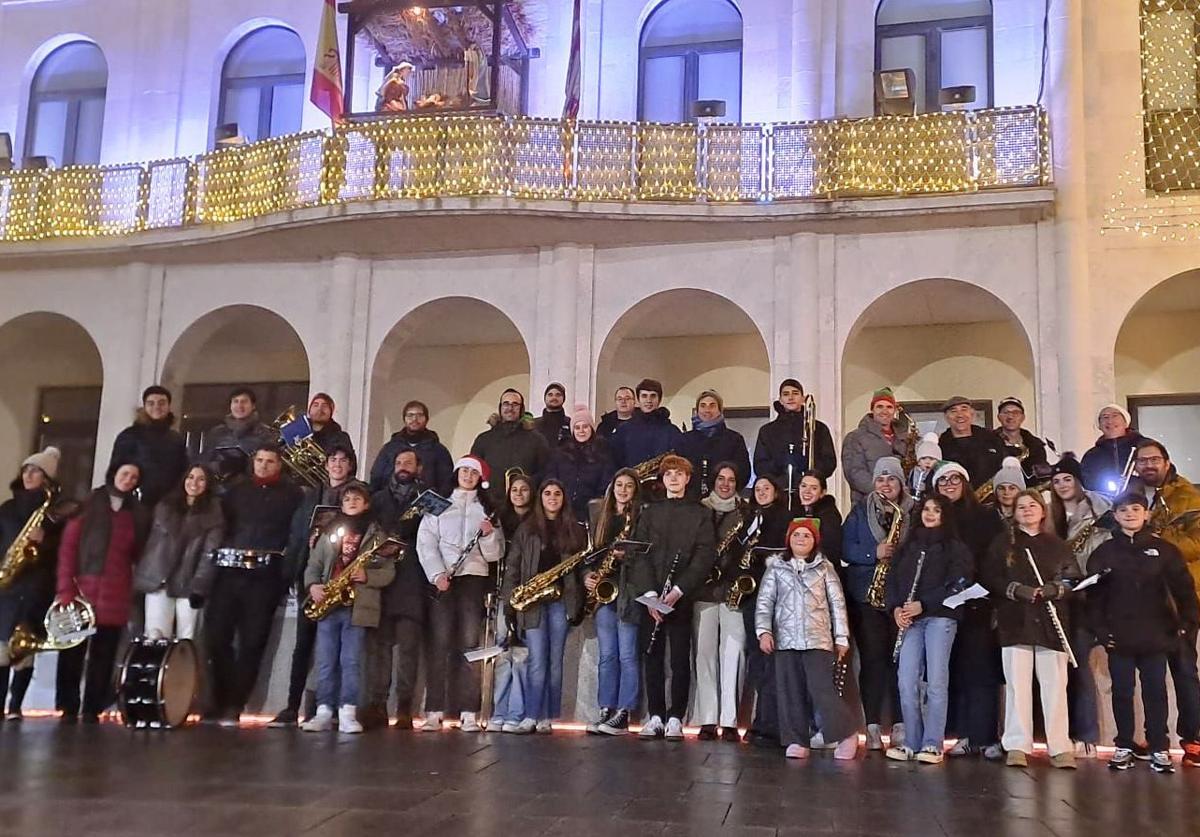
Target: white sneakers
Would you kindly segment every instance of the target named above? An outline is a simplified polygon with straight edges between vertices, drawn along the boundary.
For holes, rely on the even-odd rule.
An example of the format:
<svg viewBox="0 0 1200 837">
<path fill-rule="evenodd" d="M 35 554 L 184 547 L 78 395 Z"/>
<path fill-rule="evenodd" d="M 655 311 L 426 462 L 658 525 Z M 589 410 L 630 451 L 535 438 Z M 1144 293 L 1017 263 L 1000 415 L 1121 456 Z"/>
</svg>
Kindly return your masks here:
<svg viewBox="0 0 1200 837">
<path fill-rule="evenodd" d="M 540 734 L 547 734 L 552 733 L 553 730 L 552 721 L 545 719 L 536 722 L 536 732 Z"/>
<path fill-rule="evenodd" d="M 893 724 L 889 743 L 891 747 L 904 747 L 906 743 L 905 728 L 903 722 Z"/>
<path fill-rule="evenodd" d="M 856 732 L 839 741 L 835 747 L 834 758 L 837 760 L 852 760 L 857 757 L 858 745 L 858 737 Z"/>
<path fill-rule="evenodd" d="M 344 705 L 339 709 L 338 724 L 338 729 L 339 733 L 348 734 L 358 734 L 363 732 L 363 727 L 356 717 L 356 707 L 353 705 Z"/>
<path fill-rule="evenodd" d="M 302 730 L 308 732 L 327 732 L 333 728 L 333 708 L 322 704 L 310 720 L 301 725 Z M 362 732 L 363 728 L 356 718 L 356 707 L 352 705 L 345 705 L 339 708 L 337 729 L 339 733 L 350 734 L 357 734 Z"/>
<path fill-rule="evenodd" d="M 315 715 L 310 719 L 301 725 L 302 730 L 308 732 L 326 732 L 333 728 L 333 712 L 330 706 L 322 705 L 317 708 Z"/>
<path fill-rule="evenodd" d="M 476 718 L 476 713 L 465 711 L 460 714 L 460 723 L 459 728 L 462 732 L 471 733 L 477 733 L 481 730 Z"/>
<path fill-rule="evenodd" d="M 665 730 L 663 722 L 660 716 L 654 715 L 649 718 L 642 727 L 638 734 L 639 738 L 646 739 L 662 738 Z"/>
<path fill-rule="evenodd" d="M 785 753 L 785 757 L 791 759 L 803 759 L 808 757 L 809 753 L 809 749 L 802 746 L 799 744 L 795 743 L 787 746 Z"/>
<path fill-rule="evenodd" d="M 684 737 L 683 727 L 681 719 L 676 717 L 672 717 L 667 720 L 665 731 L 665 738 L 670 741 L 682 741 Z"/>
<path fill-rule="evenodd" d="M 421 725 L 418 729 L 424 732 L 434 732 L 438 731 L 442 728 L 443 720 L 443 713 L 438 711 L 425 712 L 423 721 Z"/>
<path fill-rule="evenodd" d="M 526 735 L 534 733 L 537 727 L 537 722 L 531 718 L 524 718 L 520 723 L 513 725 L 512 733 Z"/>
</svg>

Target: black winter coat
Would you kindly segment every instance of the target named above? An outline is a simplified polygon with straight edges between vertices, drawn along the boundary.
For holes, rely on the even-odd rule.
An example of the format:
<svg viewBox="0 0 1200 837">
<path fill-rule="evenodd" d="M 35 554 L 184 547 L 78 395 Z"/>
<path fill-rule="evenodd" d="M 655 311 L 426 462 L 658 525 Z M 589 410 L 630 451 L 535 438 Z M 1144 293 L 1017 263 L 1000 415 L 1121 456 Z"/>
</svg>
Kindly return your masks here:
<svg viewBox="0 0 1200 837">
<path fill-rule="evenodd" d="M 507 555 L 501 595 L 501 601 L 507 604 L 515 588 L 529 581 L 538 574 L 545 543 L 530 519 L 519 527 Z M 558 584 L 568 620 L 575 623 L 580 615 L 583 602 L 583 588 L 577 572 L 566 574 Z M 539 604 L 515 614 L 515 624 L 522 631 L 540 626 L 543 607 Z M 586 537 L 582 524 L 576 523 L 578 540 L 585 543 Z M 556 561 L 564 560 L 568 555 L 560 551 L 556 556 Z"/>
<path fill-rule="evenodd" d="M 1020 432 L 1027 454 L 1022 460 L 1022 451 L 1020 445 L 1011 445 L 1004 438 L 998 428 L 995 432 L 1001 446 L 1001 452 L 1003 457 L 1011 456 L 1021 460 L 1023 472 L 1028 482 L 1041 481 L 1048 472 L 1049 467 L 1047 459 L 1046 445 L 1042 439 L 1022 428 Z"/>
<path fill-rule="evenodd" d="M 1200 607 L 1190 574 L 1178 549 L 1168 542 L 1145 529 L 1132 537 L 1119 533 L 1098 547 L 1089 558 L 1087 573 L 1107 573 L 1097 585 L 1086 591 L 1088 623 L 1101 644 L 1120 654 L 1135 655 L 1165 653 L 1177 647 L 1179 630 L 1194 632 L 1200 624 Z"/>
<path fill-rule="evenodd" d="M 715 553 L 714 569 L 719 570 L 719 577 L 716 582 L 710 582 L 713 572 L 695 597 L 697 601 L 718 603 L 726 601 L 733 581 L 741 574 L 738 567 L 744 552 L 739 543 L 745 538 L 745 527 L 743 526 L 723 553 Z M 749 510 L 740 502 L 733 510 L 726 512 L 710 510 L 714 531 L 715 543 L 718 547 L 737 526 L 742 523 L 743 518 L 749 519 Z"/>
<path fill-rule="evenodd" d="M 563 483 L 567 494 L 567 498 L 577 521 L 589 520 L 588 503 L 604 494 L 613 477 L 615 467 L 605 442 L 594 436 L 586 444 L 580 444 L 572 438 L 554 451 L 543 474 L 543 479 L 556 479 Z"/>
<path fill-rule="evenodd" d="M 969 474 L 971 487 L 975 489 L 994 477 L 1001 467 L 1005 455 L 1004 450 L 996 434 L 976 425 L 972 425 L 970 437 L 955 438 L 950 428 L 943 432 L 939 438 L 939 443 L 944 459 L 955 462 L 963 466 Z"/>
<path fill-rule="evenodd" d="M 614 410 L 602 415 L 601 420 L 596 430 L 596 435 L 602 439 L 611 442 L 611 438 L 625 422 L 619 419 L 617 412 Z"/>
<path fill-rule="evenodd" d="M 936 529 L 916 528 L 897 553 L 886 581 L 885 602 L 889 612 L 907 602 L 912 591 L 920 556 L 924 553 L 921 575 L 917 585 L 915 598 L 922 606 L 921 618 L 943 617 L 958 620 L 961 609 L 949 609 L 942 604 L 946 597 L 971 585 L 974 575 L 973 561 L 967 547 L 958 538 L 947 538 L 944 528 Z"/>
<path fill-rule="evenodd" d="M 1128 460 L 1129 454 L 1145 436 L 1130 428 L 1125 435 L 1117 439 L 1109 439 L 1102 436 L 1097 440 L 1093 447 L 1084 454 L 1080 462 L 1082 481 L 1085 488 L 1112 497 L 1119 489 L 1122 479 L 1122 474 Z"/>
<path fill-rule="evenodd" d="M 303 499 L 302 491 L 285 476 L 281 476 L 276 482 L 259 485 L 251 478 L 235 484 L 222 499 L 227 524 L 223 547 L 284 552 L 287 548 L 294 514 Z M 285 561 L 278 564 L 278 577 L 281 585 L 286 585 L 296 578 L 297 568 Z"/>
<path fill-rule="evenodd" d="M 46 521 L 43 525 L 44 539 L 38 546 L 38 558 L 16 575 L 11 584 L 0 592 L 0 599 L 29 600 L 28 614 L 33 617 L 39 631 L 49 601 L 44 600 L 52 597 L 56 582 L 57 551 L 65 520 L 54 522 Z M 30 517 L 44 502 L 45 494 L 43 490 L 27 491 L 18 477 L 12 484 L 13 497 L 0 506 L 0 559 L 6 553 Z M 7 638 L 11 633 L 12 625 L 5 626 L 0 619 L 0 636 Z M 24 618 L 24 614 L 18 613 L 16 618 Z M 39 608 L 36 603 L 45 603 Z"/>
<path fill-rule="evenodd" d="M 778 417 L 760 429 L 753 456 L 754 471 L 757 476 L 770 476 L 782 486 L 786 486 L 788 464 L 793 465 L 793 491 L 798 483 L 802 472 L 807 469 L 803 446 L 805 411 L 786 412 L 781 403 L 777 401 L 773 404 Z M 819 420 L 815 422 L 813 468 L 827 479 L 837 470 L 837 455 L 832 436 L 827 425 Z"/>
<path fill-rule="evenodd" d="M 514 422 L 501 422 L 498 416 L 494 414 L 489 420 L 492 428 L 478 435 L 471 448 L 471 454 L 483 458 L 492 472 L 488 492 L 494 508 L 501 508 L 505 499 L 505 474 L 508 469 L 518 467 L 531 478 L 536 488 L 550 459 L 550 449 L 542 435 L 533 430 L 533 421 L 527 418 Z"/>
<path fill-rule="evenodd" d="M 421 465 L 422 482 L 447 499 L 455 486 L 455 478 L 452 455 L 440 441 L 437 433 L 427 428 L 417 433 L 411 433 L 405 428 L 392 435 L 379 452 L 372 466 L 369 481 L 372 493 L 384 489 L 394 472 L 395 457 L 403 450 L 415 450 Z"/>
<path fill-rule="evenodd" d="M 750 480 L 750 461 L 745 439 L 740 433 L 730 428 L 723 421 L 712 428 L 692 430 L 683 434 L 677 452 L 689 460 L 694 470 L 687 488 L 687 496 L 699 499 L 713 490 L 716 474 L 716 466 L 722 462 L 730 462 L 734 464 L 737 474 L 737 490 L 741 491 Z"/>
<path fill-rule="evenodd" d="M 328 455 L 335 447 L 342 447 L 346 449 L 356 458 L 354 447 L 349 435 L 343 429 L 339 423 L 331 419 L 324 427 L 314 432 L 313 437 L 314 442 Z"/>
<path fill-rule="evenodd" d="M 611 450 L 614 461 L 618 468 L 636 466 L 659 455 L 672 451 L 679 452 L 683 437 L 682 431 L 671 422 L 669 409 L 660 407 L 649 414 L 638 410 L 628 421 L 623 422 L 612 438 Z"/>
<path fill-rule="evenodd" d="M 404 521 L 399 520 L 411 506 L 412 502 L 427 486 L 422 482 L 414 482 L 405 486 L 390 480 L 388 486 L 372 494 L 371 512 L 376 522 L 386 533 L 400 538 L 405 544 L 404 555 L 396 566 L 395 578 L 381 592 L 382 616 L 405 617 L 423 622 L 426 614 L 429 584 L 416 552 L 417 533 L 421 520 L 419 515 Z"/>
<path fill-rule="evenodd" d="M 1017 528 L 1013 536 L 1011 565 L 1009 561 L 1010 545 L 1008 533 L 1001 533 L 993 542 L 979 571 L 979 578 L 996 604 L 997 635 L 1000 646 L 1032 645 L 1059 651 L 1064 650 L 1049 614 L 1046 601 L 1027 602 L 1015 598 L 1014 585 L 1040 586 L 1026 555 L 1027 548 L 1032 555 L 1045 582 L 1076 582 L 1082 578 L 1078 565 L 1065 542 L 1057 536 L 1043 533 L 1032 536 Z M 1065 634 L 1070 637 L 1068 595 L 1055 600 L 1054 605 Z"/>
<path fill-rule="evenodd" d="M 673 562 L 676 568 L 671 578 L 673 586 L 679 587 L 684 597 L 675 608 L 688 607 L 712 570 L 715 560 L 715 537 L 710 510 L 696 502 L 685 499 L 666 499 L 648 504 L 640 513 L 633 536 L 634 540 L 652 543 L 647 554 L 626 557 L 627 571 L 624 576 L 618 611 L 624 621 L 635 622 L 639 620 L 637 597 L 649 592 L 661 594 Z"/>
<path fill-rule="evenodd" d="M 811 506 L 794 505 L 793 517 L 812 517 L 820 520 L 820 551 L 838 570 L 840 576 L 842 572 L 840 565 L 843 554 L 843 518 L 832 495 L 827 494 Z"/>
<path fill-rule="evenodd" d="M 188 466 L 188 454 L 183 436 L 172 428 L 174 417 L 172 413 L 165 419 L 157 422 L 150 419 L 143 410 L 139 410 L 134 424 L 121 431 L 114 441 L 110 463 L 133 462 L 139 466 L 141 474 L 139 482 L 143 504 L 151 508 L 167 493 L 181 483 Z"/>
<path fill-rule="evenodd" d="M 572 438 L 570 417 L 561 409 L 553 410 L 546 408 L 534 422 L 534 429 L 544 437 L 551 451 L 568 440 Z"/>
</svg>

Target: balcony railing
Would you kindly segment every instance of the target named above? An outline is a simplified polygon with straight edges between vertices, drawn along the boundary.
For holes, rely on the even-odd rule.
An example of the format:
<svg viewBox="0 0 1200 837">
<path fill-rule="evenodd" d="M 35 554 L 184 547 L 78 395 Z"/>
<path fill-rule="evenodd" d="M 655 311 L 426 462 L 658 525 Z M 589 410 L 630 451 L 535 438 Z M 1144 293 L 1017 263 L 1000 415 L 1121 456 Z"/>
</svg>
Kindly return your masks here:
<svg viewBox="0 0 1200 837">
<path fill-rule="evenodd" d="M 0 175 L 0 241 L 127 235 L 142 231 L 228 223 L 314 206 L 373 200 L 481 196 L 586 202 L 677 201 L 715 204 L 815 200 L 855 197 L 944 194 L 1048 184 L 1050 173 L 1046 118 L 1042 109 L 1032 106 L 951 113 L 759 125 L 719 124 L 706 126 L 639 123 L 582 122 L 500 117 L 442 117 L 400 118 L 338 127 L 332 133 L 308 132 L 220 150 L 196 157 L 114 166 L 14 171 Z"/>
</svg>

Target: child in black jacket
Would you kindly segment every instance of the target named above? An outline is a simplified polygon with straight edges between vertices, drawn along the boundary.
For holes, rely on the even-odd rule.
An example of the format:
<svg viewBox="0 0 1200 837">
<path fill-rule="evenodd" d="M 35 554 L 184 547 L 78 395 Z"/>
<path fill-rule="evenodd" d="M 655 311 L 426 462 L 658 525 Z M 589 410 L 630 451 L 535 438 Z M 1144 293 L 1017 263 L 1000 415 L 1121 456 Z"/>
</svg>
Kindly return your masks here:
<svg viewBox="0 0 1200 837">
<path fill-rule="evenodd" d="M 1180 634 L 1200 623 L 1200 605 L 1188 570 L 1177 548 L 1154 534 L 1148 526 L 1150 516 L 1145 496 L 1137 492 L 1128 492 L 1117 499 L 1112 510 L 1121 531 L 1094 551 L 1087 566 L 1088 573 L 1104 573 L 1105 577 L 1088 595 L 1087 612 L 1092 628 L 1107 652 L 1112 683 L 1112 707 L 1117 728 L 1116 749 L 1109 766 L 1121 771 L 1133 765 L 1135 671 L 1140 676 L 1147 742 L 1152 753 L 1151 768 L 1158 773 L 1174 773 L 1168 750 L 1166 673 L 1168 652 L 1176 646 Z"/>
</svg>

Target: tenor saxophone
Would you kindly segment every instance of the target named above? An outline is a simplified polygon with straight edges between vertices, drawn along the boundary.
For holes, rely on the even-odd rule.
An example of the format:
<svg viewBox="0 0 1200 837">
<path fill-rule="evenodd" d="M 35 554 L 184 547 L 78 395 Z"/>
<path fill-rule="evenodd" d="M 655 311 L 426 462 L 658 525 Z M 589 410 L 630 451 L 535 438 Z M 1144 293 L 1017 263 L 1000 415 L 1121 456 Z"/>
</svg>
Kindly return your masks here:
<svg viewBox="0 0 1200 837">
<path fill-rule="evenodd" d="M 38 560 L 40 553 L 38 543 L 33 540 L 31 536 L 36 529 L 42 527 L 50 508 L 53 498 L 53 493 L 46 489 L 44 501 L 30 516 L 6 551 L 0 564 L 0 589 L 8 589 L 19 574 Z"/>
<path fill-rule="evenodd" d="M 867 603 L 874 608 L 882 610 L 885 606 L 885 593 L 887 577 L 891 567 L 891 559 L 877 559 L 871 582 L 866 595 Z M 887 535 L 883 542 L 894 547 L 898 545 L 902 533 L 904 516 L 903 509 L 897 504 L 881 496 L 880 499 L 892 508 L 893 516 Z"/>
<path fill-rule="evenodd" d="M 744 598 L 754 593 L 757 587 L 757 583 L 751 572 L 753 550 L 761 536 L 762 528 L 762 521 L 760 516 L 759 525 L 743 544 L 743 553 L 738 566 L 739 573 L 732 583 L 725 602 L 726 606 L 732 610 L 740 610 Z"/>
<path fill-rule="evenodd" d="M 557 584 L 561 579 L 573 572 L 580 566 L 592 560 L 601 553 L 603 549 L 594 550 L 589 545 L 573 554 L 553 567 L 534 576 L 527 582 L 516 587 L 510 596 L 509 603 L 517 612 L 523 612 L 542 602 L 553 602 L 561 597 L 561 591 Z"/>
<path fill-rule="evenodd" d="M 739 517 L 738 522 L 730 529 L 716 546 L 715 551 L 716 558 L 709 576 L 705 585 L 717 584 L 720 580 L 722 575 L 721 564 L 722 557 L 746 526 L 746 517 L 739 507 L 738 511 Z"/>
</svg>

